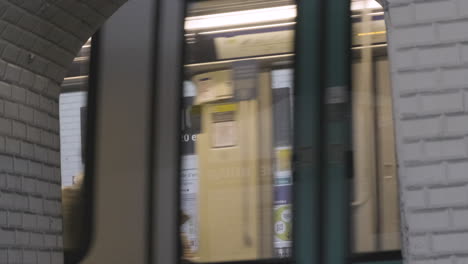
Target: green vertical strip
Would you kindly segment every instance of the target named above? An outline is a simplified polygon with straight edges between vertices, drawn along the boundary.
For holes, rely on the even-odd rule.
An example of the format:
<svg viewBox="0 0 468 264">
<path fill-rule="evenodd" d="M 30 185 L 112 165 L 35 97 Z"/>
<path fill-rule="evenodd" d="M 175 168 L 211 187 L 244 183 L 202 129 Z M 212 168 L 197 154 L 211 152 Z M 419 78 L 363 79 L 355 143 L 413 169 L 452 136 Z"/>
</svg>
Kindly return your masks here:
<svg viewBox="0 0 468 264">
<path fill-rule="evenodd" d="M 349 206 L 349 186 L 348 181 L 351 171 L 349 149 L 350 151 L 351 127 L 350 86 L 350 55 L 351 49 L 350 26 L 350 0 L 327 0 L 325 11 L 326 30 L 325 35 L 326 46 L 325 51 L 325 78 L 324 83 L 325 105 L 324 136 L 325 143 L 323 151 L 327 154 L 323 156 L 325 165 L 324 172 L 324 218 L 325 232 L 323 233 L 324 249 L 323 263 L 332 264 L 343 264 L 348 262 Z"/>
<path fill-rule="evenodd" d="M 295 150 L 295 222 L 294 226 L 295 248 L 294 253 L 297 264 L 311 264 L 319 263 L 319 194 L 319 166 L 320 98 L 320 32 L 321 0 L 303 0 L 298 2 L 298 14 L 296 53 L 295 118 L 295 136 L 294 140 Z"/>
</svg>

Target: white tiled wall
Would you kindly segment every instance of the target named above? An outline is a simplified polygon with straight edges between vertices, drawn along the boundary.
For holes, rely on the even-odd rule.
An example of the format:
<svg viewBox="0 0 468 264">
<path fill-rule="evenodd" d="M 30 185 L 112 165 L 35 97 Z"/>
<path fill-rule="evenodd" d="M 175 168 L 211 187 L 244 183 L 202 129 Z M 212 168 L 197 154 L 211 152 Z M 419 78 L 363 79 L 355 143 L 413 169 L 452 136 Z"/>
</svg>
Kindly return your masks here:
<svg viewBox="0 0 468 264">
<path fill-rule="evenodd" d="M 62 186 L 69 186 L 73 184 L 73 177 L 83 173 L 82 152 L 81 141 L 82 137 L 81 132 L 81 107 L 86 106 L 86 100 L 87 92 L 74 92 L 72 93 L 65 93 L 60 95 L 59 103 L 60 111 L 60 127 L 61 149 L 60 147 L 61 155 L 61 166 Z"/>
<path fill-rule="evenodd" d="M 60 86 L 68 67 L 83 44 L 94 32 L 125 0 L 29 0 L 25 1 L 9 0 L 0 0 L 0 263 L 17 264 L 21 263 L 54 264 L 63 263 L 62 243 L 61 192 L 60 168 L 59 113 L 58 101 Z"/>
<path fill-rule="evenodd" d="M 468 66 L 466 59 L 468 36 L 468 0 L 386 0 L 384 4 L 387 12 L 387 21 L 395 113 L 400 182 L 403 230 L 404 253 L 407 263 L 467 263 L 468 245 L 468 81 Z"/>
</svg>

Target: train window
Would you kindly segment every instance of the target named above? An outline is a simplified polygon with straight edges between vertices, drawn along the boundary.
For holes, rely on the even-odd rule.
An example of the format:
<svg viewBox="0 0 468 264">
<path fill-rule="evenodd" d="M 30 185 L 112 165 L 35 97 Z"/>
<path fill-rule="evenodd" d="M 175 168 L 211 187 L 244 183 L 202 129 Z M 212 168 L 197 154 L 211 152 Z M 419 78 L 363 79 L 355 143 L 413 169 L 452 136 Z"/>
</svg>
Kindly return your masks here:
<svg viewBox="0 0 468 264">
<path fill-rule="evenodd" d="M 181 170 L 181 225 L 180 232 L 183 249 L 182 258 L 187 261 L 200 263 L 250 260 L 291 257 L 292 248 L 292 173 L 291 169 L 292 133 L 294 39 L 296 18 L 296 6 L 293 0 L 268 0 L 244 1 L 210 0 L 210 1 L 189 1 L 185 26 L 185 55 L 181 141 L 182 145 Z"/>
<path fill-rule="evenodd" d="M 353 49 L 352 76 L 353 98 L 352 96 L 354 161 L 354 175 L 351 187 L 352 191 L 351 212 L 351 232 L 352 252 L 357 254 L 394 251 L 397 255 L 400 248 L 400 223 L 398 193 L 398 184 L 391 88 L 384 15 L 382 8 L 377 2 L 366 0 L 353 0 L 352 5 L 352 39 Z"/>
<path fill-rule="evenodd" d="M 91 39 L 85 43 L 72 64 L 61 86 L 61 93 L 59 99 L 61 164 L 62 196 L 63 230 L 64 234 L 63 239 L 63 246 L 66 253 L 66 258 L 82 249 L 85 234 L 83 217 L 84 215 L 83 192 L 84 168 L 85 123 L 86 118 L 89 63 L 91 44 Z"/>
</svg>

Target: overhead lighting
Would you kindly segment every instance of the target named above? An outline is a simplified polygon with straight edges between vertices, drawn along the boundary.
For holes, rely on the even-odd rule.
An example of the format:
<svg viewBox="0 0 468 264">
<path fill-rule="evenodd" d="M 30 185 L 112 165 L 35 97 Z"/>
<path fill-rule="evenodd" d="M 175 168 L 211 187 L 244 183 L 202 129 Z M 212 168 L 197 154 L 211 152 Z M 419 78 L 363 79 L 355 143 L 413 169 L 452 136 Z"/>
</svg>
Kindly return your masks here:
<svg viewBox="0 0 468 264">
<path fill-rule="evenodd" d="M 377 1 L 373 0 L 362 0 L 360 1 L 352 1 L 351 4 L 351 9 L 352 11 L 356 11 L 366 9 L 381 9 L 382 7 Z"/>
<path fill-rule="evenodd" d="M 249 10 L 243 11 L 230 12 L 208 15 L 187 17 L 185 21 L 185 31 L 207 30 L 235 26 L 245 26 L 254 24 L 269 23 L 291 20 L 295 19 L 297 15 L 297 9 L 296 5 L 287 5 L 285 6 Z M 374 0 L 366 0 L 362 1 L 353 1 L 351 4 L 351 10 L 354 11 L 365 9 L 377 9 L 382 8 L 380 4 Z"/>
<path fill-rule="evenodd" d="M 244 27 L 228 29 L 222 30 L 208 31 L 197 33 L 202 35 L 205 34 L 214 34 L 230 32 L 234 32 L 239 31 L 256 29 L 269 28 L 279 27 L 284 26 L 288 26 L 296 24 L 296 22 L 289 22 L 285 23 L 271 24 L 266 25 L 254 26 L 248 27 Z"/>
<path fill-rule="evenodd" d="M 256 9 L 244 11 L 230 12 L 211 15 L 188 17 L 185 22 L 185 30 L 189 31 L 196 30 L 200 30 L 214 28 L 219 28 L 233 26 L 239 26 L 253 24 L 264 23 L 294 19 L 297 14 L 296 5 L 288 5 L 279 7 Z"/>
</svg>

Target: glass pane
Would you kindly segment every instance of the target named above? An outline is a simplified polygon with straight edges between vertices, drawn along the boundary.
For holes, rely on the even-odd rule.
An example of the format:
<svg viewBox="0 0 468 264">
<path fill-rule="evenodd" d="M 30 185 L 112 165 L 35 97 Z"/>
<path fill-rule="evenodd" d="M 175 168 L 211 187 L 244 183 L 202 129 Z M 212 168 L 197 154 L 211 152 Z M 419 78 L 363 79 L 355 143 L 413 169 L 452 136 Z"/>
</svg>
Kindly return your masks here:
<svg viewBox="0 0 468 264">
<path fill-rule="evenodd" d="M 84 235 L 83 216 L 83 209 L 82 188 L 84 176 L 84 144 L 87 96 L 89 64 L 89 60 L 91 45 L 91 40 L 88 40 L 75 58 L 63 83 L 59 100 L 60 128 L 61 160 L 62 194 L 62 203 L 64 238 L 63 245 L 66 252 L 73 252 L 80 249 L 83 244 Z"/>
<path fill-rule="evenodd" d="M 353 195 L 352 208 L 352 252 L 357 253 L 367 253 L 400 250 L 400 223 L 398 193 L 398 180 L 392 105 L 392 97 L 390 83 L 390 74 L 387 51 L 384 14 L 381 6 L 373 0 L 354 0 L 352 4 L 353 38 L 353 63 L 352 67 L 353 93 L 353 133 L 354 155 L 354 176 L 352 184 Z"/>
<path fill-rule="evenodd" d="M 182 116 L 181 199 L 181 237 L 184 249 L 182 258 L 195 262 L 217 262 L 287 257 L 291 256 L 292 242 L 292 174 L 291 170 L 292 130 L 294 34 L 296 14 L 296 7 L 293 1 L 287 0 L 230 1 L 222 0 L 190 1 L 185 25 L 186 47 L 184 92 Z"/>
</svg>

